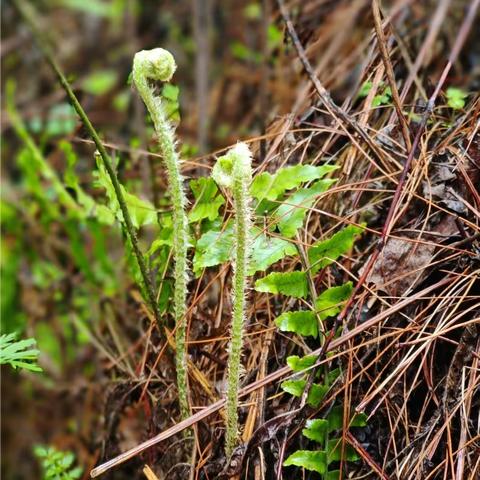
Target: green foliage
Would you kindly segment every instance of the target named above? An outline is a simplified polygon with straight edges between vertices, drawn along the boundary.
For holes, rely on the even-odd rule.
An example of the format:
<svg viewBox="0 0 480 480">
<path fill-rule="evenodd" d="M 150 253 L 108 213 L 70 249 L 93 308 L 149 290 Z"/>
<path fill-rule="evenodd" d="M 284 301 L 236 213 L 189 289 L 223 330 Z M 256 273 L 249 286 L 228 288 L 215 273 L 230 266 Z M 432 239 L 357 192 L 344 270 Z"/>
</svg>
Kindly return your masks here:
<svg viewBox="0 0 480 480">
<path fill-rule="evenodd" d="M 348 282 L 343 285 L 336 287 L 332 287 L 326 290 L 319 295 L 315 303 L 315 306 L 319 315 L 322 320 L 335 315 L 340 312 L 343 303 L 349 299 L 353 291 L 353 287 L 352 282 Z"/>
<path fill-rule="evenodd" d="M 298 253 L 295 245 L 283 239 L 276 236 L 267 235 L 260 229 L 256 227 L 252 227 L 251 237 L 254 239 L 251 248 L 251 259 L 249 273 L 250 276 L 259 271 L 264 271 L 273 264 L 282 259 L 288 256 L 293 256 Z"/>
<path fill-rule="evenodd" d="M 455 110 L 460 110 L 464 108 L 466 101 L 465 101 L 469 94 L 459 88 L 453 87 L 448 87 L 446 93 L 447 102 L 449 107 Z"/>
<path fill-rule="evenodd" d="M 112 219 L 111 215 L 119 221 L 123 223 L 123 215 L 111 180 L 103 164 L 98 156 L 96 156 L 97 164 L 97 170 L 95 173 L 97 187 L 104 188 L 108 199 L 107 210 L 97 208 L 97 216 L 101 222 L 107 223 Z M 133 194 L 128 192 L 123 185 L 120 185 L 127 207 L 131 217 L 132 223 L 135 228 L 139 228 L 146 225 L 156 224 L 157 220 L 156 210 L 150 202 L 141 199 Z"/>
<path fill-rule="evenodd" d="M 251 20 L 257 20 L 261 18 L 261 7 L 260 3 L 256 2 L 254 2 L 247 4 L 244 8 L 243 13 L 246 19 Z"/>
<path fill-rule="evenodd" d="M 318 407 L 325 396 L 329 392 L 329 387 L 326 385 L 324 385 L 313 383 L 307 397 L 307 404 L 313 407 Z M 301 397 L 305 389 L 306 380 L 302 379 L 296 380 L 287 380 L 282 382 L 281 386 L 282 390 L 296 397 Z"/>
<path fill-rule="evenodd" d="M 190 222 L 198 222 L 207 219 L 210 221 L 214 221 L 219 215 L 219 209 L 225 202 L 224 197 L 218 194 L 218 189 L 213 179 L 203 177 L 190 181 L 190 187 L 195 198 L 195 203 L 188 216 Z"/>
<path fill-rule="evenodd" d="M 107 93 L 113 89 L 117 83 L 118 79 L 118 73 L 114 70 L 104 69 L 106 70 L 97 70 L 90 74 L 83 80 L 81 85 L 83 90 L 93 95 L 99 96 L 103 95 Z"/>
<path fill-rule="evenodd" d="M 302 357 L 295 355 L 287 357 L 287 365 L 295 372 L 300 372 L 314 365 L 317 357 L 313 355 L 309 355 Z"/>
<path fill-rule="evenodd" d="M 324 179 L 316 182 L 310 187 L 297 190 L 297 191 L 284 200 L 284 202 L 276 211 L 274 215 L 277 224 L 280 231 L 285 237 L 290 238 L 295 236 L 299 228 L 301 228 L 308 209 L 313 205 L 316 199 L 320 194 L 325 192 L 336 180 Z"/>
<path fill-rule="evenodd" d="M 234 236 L 233 229 L 233 223 L 230 221 L 221 228 L 215 227 L 205 232 L 197 241 L 193 262 L 193 271 L 197 277 L 204 268 L 215 266 L 226 262 L 232 260 Z M 285 257 L 298 254 L 296 248 L 292 243 L 278 237 L 265 234 L 262 230 L 257 227 L 252 227 L 250 237 L 254 239 L 251 248 L 251 256 L 248 274 L 252 275 L 259 271 L 264 271 L 271 265 Z"/>
<path fill-rule="evenodd" d="M 318 325 L 317 318 L 314 312 L 310 311 L 294 311 L 292 312 L 285 312 L 275 319 L 275 323 L 280 330 L 284 332 L 294 332 L 303 336 L 311 336 L 317 339 L 318 335 Z"/>
<path fill-rule="evenodd" d="M 0 247 L 0 284 L 1 288 L 0 303 L 1 307 L 0 314 L 2 329 L 9 332 L 22 330 L 25 322 L 25 316 L 19 307 L 19 288 L 18 273 L 24 251 L 23 244 L 23 228 L 22 223 L 18 221 L 18 217 L 17 210 L 9 203 L 0 199 L 0 222 L 1 226 Z"/>
<path fill-rule="evenodd" d="M 47 356 L 53 365 L 60 371 L 61 371 L 66 359 L 62 350 L 61 341 L 59 334 L 65 338 L 69 337 L 69 324 L 67 328 L 61 328 L 57 330 L 52 324 L 45 322 L 39 322 L 35 327 L 34 335 L 37 340 L 38 345 L 41 350 L 43 355 Z M 65 327 L 64 325 L 60 325 L 60 327 Z"/>
<path fill-rule="evenodd" d="M 180 122 L 180 109 L 179 100 L 180 88 L 177 86 L 168 83 L 163 85 L 162 89 L 161 94 L 163 101 L 163 106 L 167 118 L 174 123 L 177 124 Z"/>
<path fill-rule="evenodd" d="M 356 452 L 352 446 L 348 444 L 345 445 L 345 448 L 342 457 L 342 438 L 334 438 L 328 440 L 326 449 L 327 451 L 327 460 L 329 464 L 335 461 L 340 461 L 340 460 L 353 462 L 359 460 L 360 456 Z"/>
<path fill-rule="evenodd" d="M 281 168 L 273 175 L 267 172 L 257 175 L 252 183 L 250 190 L 251 194 L 260 201 L 264 199 L 272 201 L 277 199 L 287 191 L 298 187 L 305 182 L 319 179 L 338 168 L 337 166 L 323 165 L 324 166 L 302 165 L 298 165 Z"/>
<path fill-rule="evenodd" d="M 283 32 L 274 24 L 269 24 L 267 30 L 267 42 L 268 50 L 272 51 L 273 50 L 281 46 L 283 39 Z"/>
<path fill-rule="evenodd" d="M 318 242 L 311 246 L 307 251 L 312 275 L 316 273 L 321 269 L 331 264 L 341 256 L 347 253 L 351 250 L 356 239 L 361 233 L 363 231 L 363 227 L 358 227 L 354 225 L 349 225 L 329 238 Z"/>
<path fill-rule="evenodd" d="M 64 6 L 73 10 L 101 18 L 109 18 L 112 20 L 119 20 L 124 12 L 125 10 L 125 0 L 103 0 L 101 1 L 97 0 L 56 0 Z"/>
<path fill-rule="evenodd" d="M 392 95 L 391 88 L 388 86 L 383 89 L 380 94 L 376 95 L 372 101 L 372 105 L 373 107 L 377 107 L 383 105 L 388 105 L 390 104 L 392 99 Z"/>
<path fill-rule="evenodd" d="M 343 429 L 343 420 L 344 410 L 342 405 L 337 405 L 332 408 L 328 416 L 328 432 L 339 430 Z M 353 415 L 348 423 L 348 427 L 365 427 L 367 424 L 367 418 L 366 414 L 362 413 L 358 413 Z"/>
<path fill-rule="evenodd" d="M 319 443 L 324 443 L 328 432 L 329 425 L 329 421 L 325 419 L 311 419 L 306 421 L 306 427 L 302 430 L 302 434 L 306 437 Z"/>
<path fill-rule="evenodd" d="M 261 53 L 251 49 L 243 43 L 239 41 L 235 41 L 230 44 L 230 49 L 232 56 L 238 60 L 245 61 L 249 61 L 255 63 L 260 63 L 262 59 Z"/>
<path fill-rule="evenodd" d="M 284 461 L 284 466 L 295 466 L 302 467 L 310 471 L 314 471 L 322 475 L 326 473 L 327 469 L 327 457 L 326 452 L 322 451 L 298 450 L 291 455 Z"/>
<path fill-rule="evenodd" d="M 215 229 L 209 230 L 200 237 L 196 243 L 195 252 L 193 260 L 193 270 L 196 276 L 199 276 L 203 268 L 209 267 L 224 263 L 231 259 L 233 248 L 233 222 L 230 222 L 225 225 L 223 229 Z"/>
<path fill-rule="evenodd" d="M 75 480 L 81 478 L 83 469 L 80 467 L 73 467 L 75 460 L 75 455 L 69 451 L 59 451 L 52 447 L 36 446 L 34 449 L 34 454 L 41 462 L 43 473 L 42 480 Z"/>
<path fill-rule="evenodd" d="M 377 107 L 383 105 L 387 105 L 391 103 L 392 95 L 391 89 L 389 86 L 385 86 L 385 82 L 380 82 L 379 89 L 380 93 L 376 95 L 373 99 L 372 104 L 373 107 Z M 361 86 L 358 94 L 358 98 L 363 98 L 367 97 L 371 90 L 373 86 L 373 82 L 369 81 L 365 81 Z"/>
<path fill-rule="evenodd" d="M 45 122 L 39 117 L 35 117 L 30 121 L 29 126 L 32 132 L 37 133 L 42 132 L 44 136 L 48 138 L 71 134 L 77 126 L 77 120 L 75 112 L 72 106 L 67 103 L 59 103 L 59 104 L 52 106 L 48 112 Z"/>
<path fill-rule="evenodd" d="M 299 298 L 304 297 L 307 292 L 306 278 L 304 272 L 294 272 L 290 273 L 273 273 L 262 279 L 257 280 L 254 288 L 258 291 L 274 293 L 281 293 Z M 316 312 L 308 311 L 295 311 L 291 312 L 285 312 L 275 319 L 275 323 L 281 331 L 288 332 L 293 332 L 303 336 L 312 336 L 317 339 L 318 333 L 318 322 Z M 320 319 L 324 320 L 329 317 L 336 315 L 340 310 L 343 303 L 349 299 L 353 290 L 352 282 L 349 282 L 341 286 L 329 288 L 320 294 L 315 302 L 315 306 Z"/>
<path fill-rule="evenodd" d="M 303 298 L 307 296 L 308 291 L 307 280 L 305 272 L 299 271 L 285 273 L 277 272 L 271 273 L 265 277 L 258 279 L 255 283 L 255 290 L 259 292 L 263 292 L 288 295 L 297 298 Z"/>
<path fill-rule="evenodd" d="M 23 369 L 34 372 L 40 372 L 43 370 L 36 364 L 40 351 L 34 348 L 33 348 L 36 344 L 36 340 L 32 338 L 16 341 L 17 333 L 11 333 L 9 334 L 2 334 L 0 337 L 0 365 L 9 364 L 14 369 Z"/>
</svg>

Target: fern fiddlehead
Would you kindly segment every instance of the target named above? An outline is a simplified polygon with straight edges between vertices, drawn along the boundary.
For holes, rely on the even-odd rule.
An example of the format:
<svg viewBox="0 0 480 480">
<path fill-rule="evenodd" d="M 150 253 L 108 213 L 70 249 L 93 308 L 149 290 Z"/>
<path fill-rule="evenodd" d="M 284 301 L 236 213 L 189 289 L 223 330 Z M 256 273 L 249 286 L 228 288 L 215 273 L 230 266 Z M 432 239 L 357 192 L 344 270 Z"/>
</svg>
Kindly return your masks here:
<svg viewBox="0 0 480 480">
<path fill-rule="evenodd" d="M 250 240 L 251 218 L 249 187 L 252 179 L 252 171 L 251 166 L 252 156 L 248 146 L 244 143 L 239 143 L 224 156 L 219 158 L 212 172 L 212 176 L 218 184 L 231 189 L 233 196 L 235 215 L 235 253 L 232 298 L 233 309 L 232 318 L 231 339 L 229 349 L 226 408 L 226 433 L 225 448 L 227 457 L 231 456 L 236 442 L 238 426 L 238 398 L 241 354 L 243 343 L 243 330 L 245 318 L 247 275 L 249 263 L 249 255 L 248 251 Z"/>
<path fill-rule="evenodd" d="M 175 286 L 174 291 L 174 309 L 176 328 L 176 359 L 177 381 L 180 407 L 182 418 L 188 417 L 190 412 L 188 401 L 188 386 L 186 336 L 187 261 L 188 235 L 188 222 L 185 209 L 186 205 L 186 198 L 183 187 L 183 179 L 180 169 L 180 159 L 175 147 L 175 133 L 166 113 L 160 96 L 156 94 L 155 89 L 150 82 L 168 82 L 172 77 L 176 69 L 176 65 L 173 55 L 165 49 L 157 48 L 156 49 L 139 51 L 134 57 L 132 74 L 135 85 L 151 116 L 157 136 L 160 148 L 165 164 L 168 178 L 169 188 L 173 206 L 173 248 L 175 264 L 174 269 Z"/>
</svg>

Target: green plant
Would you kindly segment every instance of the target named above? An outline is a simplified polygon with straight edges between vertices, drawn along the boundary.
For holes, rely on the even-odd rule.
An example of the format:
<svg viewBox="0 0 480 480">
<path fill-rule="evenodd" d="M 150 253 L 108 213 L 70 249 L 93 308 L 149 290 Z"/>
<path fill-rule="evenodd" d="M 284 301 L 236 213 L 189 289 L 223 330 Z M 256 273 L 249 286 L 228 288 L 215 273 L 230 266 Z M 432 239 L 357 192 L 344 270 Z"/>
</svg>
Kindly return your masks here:
<svg viewBox="0 0 480 480">
<path fill-rule="evenodd" d="M 383 105 L 390 105 L 392 97 L 392 92 L 390 86 L 385 86 L 384 82 L 380 82 L 379 89 L 380 93 L 375 96 L 372 101 L 372 106 L 377 107 Z M 367 97 L 374 84 L 370 81 L 366 81 L 361 86 L 358 94 L 358 98 L 363 98 Z"/>
<path fill-rule="evenodd" d="M 313 275 L 333 262 L 352 248 L 355 239 L 361 232 L 363 228 L 351 225 L 341 230 L 329 238 L 318 242 L 307 249 L 308 269 L 289 272 L 274 272 L 256 281 L 255 286 L 256 291 L 287 295 L 296 298 L 310 298 L 314 306 L 310 309 L 284 312 L 276 318 L 275 323 L 282 332 L 291 332 L 307 337 L 318 338 L 319 333 L 326 330 L 323 324 L 327 319 L 338 314 L 342 306 L 351 296 L 353 289 L 352 282 L 328 288 L 317 296 L 309 290 L 308 275 Z M 329 438 L 329 434 L 343 430 L 343 407 L 339 405 L 332 408 L 325 418 L 309 420 L 302 433 L 307 438 L 321 444 L 321 450 L 296 450 L 284 461 L 284 466 L 298 466 L 321 474 L 324 480 L 339 480 L 340 470 L 329 470 L 329 466 L 335 461 L 356 461 L 358 457 L 354 449 L 348 444 L 342 447 L 342 437 Z M 317 360 L 315 356 L 308 356 L 301 357 L 294 355 L 287 358 L 287 363 L 300 378 L 286 380 L 280 385 L 284 391 L 296 397 L 302 397 L 308 381 L 307 371 L 312 368 Z M 306 401 L 313 408 L 318 408 L 335 380 L 341 373 L 339 369 L 324 371 L 321 382 L 315 381 L 311 385 Z M 354 416 L 350 422 L 350 426 L 365 426 L 365 416 Z M 319 341 L 323 342 L 323 335 Z"/>
<path fill-rule="evenodd" d="M 212 171 L 212 176 L 219 185 L 232 189 L 235 214 L 234 241 L 235 257 L 232 296 L 233 311 L 232 316 L 232 326 L 228 365 L 226 411 L 226 437 L 225 448 L 227 457 L 231 456 L 236 442 L 238 426 L 238 396 L 241 361 L 241 353 L 243 345 L 243 329 L 245 318 L 246 298 L 245 294 L 249 264 L 249 255 L 251 222 L 250 195 L 248 190 L 252 179 L 252 171 L 251 167 L 252 155 L 246 143 L 239 143 L 225 155 L 219 158 Z"/>
<path fill-rule="evenodd" d="M 36 364 L 40 351 L 31 347 L 36 346 L 36 340 L 32 338 L 16 341 L 17 333 L 11 333 L 9 334 L 2 334 L 0 337 L 0 365 L 4 364 L 8 364 L 15 369 L 19 368 L 35 372 L 41 372 L 43 369 Z"/>
<path fill-rule="evenodd" d="M 81 477 L 83 469 L 80 467 L 72 467 L 75 461 L 75 456 L 72 452 L 66 451 L 57 451 L 54 447 L 36 446 L 34 449 L 34 454 L 41 462 L 43 473 L 42 480 L 75 480 Z"/>
<path fill-rule="evenodd" d="M 340 480 L 340 470 L 329 470 L 329 466 L 334 462 L 343 461 L 349 461 L 354 462 L 360 458 L 351 445 L 347 444 L 342 448 L 342 438 L 336 434 L 332 439 L 329 434 L 341 432 L 343 425 L 343 405 L 337 405 L 331 409 L 325 418 L 307 420 L 305 428 L 302 431 L 303 436 L 313 441 L 321 446 L 322 450 L 298 450 L 291 454 L 284 462 L 284 466 L 298 466 L 321 474 L 324 480 Z M 366 427 L 366 414 L 358 414 L 351 417 L 347 427 Z"/>
<path fill-rule="evenodd" d="M 185 340 L 186 334 L 187 261 L 188 235 L 188 219 L 185 211 L 186 201 L 180 169 L 180 160 L 175 147 L 175 135 L 163 103 L 162 97 L 156 94 L 155 89 L 149 83 L 155 81 L 168 82 L 172 77 L 176 69 L 175 60 L 169 52 L 160 48 L 147 51 L 140 51 L 135 55 L 133 63 L 133 81 L 151 116 L 157 135 L 159 146 L 165 162 L 173 208 L 173 248 L 175 261 L 174 274 L 175 281 L 174 294 L 174 305 L 176 328 L 176 357 L 177 379 L 181 414 L 184 419 L 189 415 L 188 394 L 187 357 Z"/>
<path fill-rule="evenodd" d="M 465 107 L 465 99 L 468 97 L 468 93 L 459 88 L 453 87 L 448 87 L 446 93 L 447 102 L 449 107 L 455 110 L 459 110 Z"/>
</svg>

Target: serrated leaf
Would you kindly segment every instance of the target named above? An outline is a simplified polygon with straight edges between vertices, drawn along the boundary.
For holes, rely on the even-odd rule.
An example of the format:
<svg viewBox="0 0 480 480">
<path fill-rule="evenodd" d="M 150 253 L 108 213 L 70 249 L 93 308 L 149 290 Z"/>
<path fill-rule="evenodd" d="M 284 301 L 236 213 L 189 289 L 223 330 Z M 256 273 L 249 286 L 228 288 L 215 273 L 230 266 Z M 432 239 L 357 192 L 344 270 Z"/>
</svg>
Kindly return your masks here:
<svg viewBox="0 0 480 480">
<path fill-rule="evenodd" d="M 226 226 L 223 231 L 211 230 L 203 234 L 197 242 L 193 262 L 193 272 L 198 276 L 203 268 L 210 267 L 229 261 L 231 257 L 233 248 L 233 239 L 234 235 L 233 228 L 233 223 L 229 222 Z"/>
<path fill-rule="evenodd" d="M 275 215 L 276 222 L 280 232 L 287 238 L 294 237 L 298 229 L 302 227 L 304 219 L 308 209 L 312 206 L 318 196 L 329 188 L 336 180 L 324 179 L 317 182 L 309 188 L 300 189 L 288 197 L 280 207 L 276 210 Z"/>
<path fill-rule="evenodd" d="M 31 347 L 35 346 L 36 340 L 32 338 L 16 341 L 15 340 L 17 335 L 14 332 L 9 334 L 4 334 L 0 336 L 0 364 L 8 364 L 15 369 L 20 368 L 35 372 L 41 372 L 42 370 L 36 363 L 39 354 L 39 350 Z"/>
<path fill-rule="evenodd" d="M 320 385 L 313 383 L 307 398 L 307 403 L 313 407 L 317 407 L 321 402 L 327 393 L 328 393 L 329 387 L 324 385 Z M 300 397 L 303 393 L 306 384 L 306 380 L 301 379 L 299 380 L 288 380 L 284 381 L 281 385 L 282 390 L 296 397 Z"/>
<path fill-rule="evenodd" d="M 328 440 L 327 445 L 327 460 L 328 464 L 329 464 L 335 461 L 356 461 L 360 459 L 360 457 L 355 450 L 350 444 L 346 443 L 344 447 L 343 458 L 342 457 L 342 438 L 336 438 Z"/>
<path fill-rule="evenodd" d="M 318 179 L 337 169 L 337 166 L 327 165 L 320 166 L 306 165 L 296 165 L 279 169 L 274 175 L 264 172 L 256 176 L 251 185 L 250 190 L 251 194 L 260 201 L 266 199 L 271 201 L 275 200 L 282 195 L 288 190 L 295 188 L 306 182 Z"/>
<path fill-rule="evenodd" d="M 231 221 L 224 230 L 212 230 L 208 231 L 201 236 L 197 243 L 193 263 L 193 269 L 197 276 L 203 268 L 210 267 L 232 260 L 234 241 L 233 224 Z M 251 255 L 249 264 L 248 275 L 252 275 L 259 271 L 265 271 L 269 266 L 287 256 L 295 255 L 298 253 L 295 246 L 286 240 L 276 237 L 267 235 L 257 227 L 252 227 L 250 235 L 253 240 L 252 246 L 250 248 Z"/>
<path fill-rule="evenodd" d="M 259 271 L 264 271 L 270 266 L 280 260 L 288 256 L 293 256 L 298 254 L 298 252 L 295 245 L 284 239 L 274 236 L 267 235 L 260 229 L 256 227 L 253 227 L 251 233 L 254 240 L 251 249 L 250 267 L 247 275 L 252 275 Z"/>
<path fill-rule="evenodd" d="M 315 313 L 311 311 L 294 311 L 290 312 L 285 312 L 275 319 L 275 323 L 281 331 L 288 332 L 293 332 L 303 336 L 312 336 L 317 339 L 318 333 L 318 322 Z"/>
<path fill-rule="evenodd" d="M 279 293 L 297 298 L 302 298 L 306 297 L 308 292 L 307 283 L 305 272 L 297 271 L 285 273 L 277 272 L 271 273 L 265 277 L 257 280 L 255 283 L 255 290 L 261 292 L 277 294 Z"/>
<path fill-rule="evenodd" d="M 225 202 L 223 196 L 218 194 L 218 188 L 212 178 L 207 178 L 201 177 L 190 182 L 190 186 L 196 200 L 194 206 L 188 216 L 190 222 L 197 222 L 206 219 L 213 221 L 219 216 L 219 209 Z"/>
<path fill-rule="evenodd" d="M 312 274 L 316 273 L 322 268 L 332 263 L 342 255 L 346 254 L 352 248 L 356 238 L 363 230 L 363 227 L 359 227 L 354 225 L 350 225 L 325 240 L 316 243 L 308 249 L 308 258 Z"/>
<path fill-rule="evenodd" d="M 314 365 L 317 358 L 315 355 L 309 355 L 302 357 L 296 356 L 298 355 L 295 355 L 287 357 L 287 363 L 290 368 L 295 372 L 300 372 Z"/>
<path fill-rule="evenodd" d="M 324 419 L 315 419 L 311 420 L 307 420 L 306 424 L 306 428 L 302 429 L 302 434 L 307 438 L 323 444 L 325 440 L 328 429 L 328 421 Z"/>
<path fill-rule="evenodd" d="M 300 397 L 302 394 L 304 390 L 306 384 L 306 380 L 285 380 L 281 385 L 282 390 L 296 397 Z"/>
<path fill-rule="evenodd" d="M 322 320 L 335 315 L 340 312 L 343 303 L 349 299 L 353 291 L 353 287 L 352 282 L 348 282 L 343 285 L 335 287 L 332 287 L 326 290 L 319 295 L 315 303 L 316 310 Z"/>
<path fill-rule="evenodd" d="M 283 465 L 286 466 L 295 466 L 302 467 L 310 471 L 314 471 L 320 474 L 324 474 L 327 469 L 327 457 L 326 452 L 322 451 L 318 451 L 298 450 L 288 457 L 285 461 Z"/>
</svg>

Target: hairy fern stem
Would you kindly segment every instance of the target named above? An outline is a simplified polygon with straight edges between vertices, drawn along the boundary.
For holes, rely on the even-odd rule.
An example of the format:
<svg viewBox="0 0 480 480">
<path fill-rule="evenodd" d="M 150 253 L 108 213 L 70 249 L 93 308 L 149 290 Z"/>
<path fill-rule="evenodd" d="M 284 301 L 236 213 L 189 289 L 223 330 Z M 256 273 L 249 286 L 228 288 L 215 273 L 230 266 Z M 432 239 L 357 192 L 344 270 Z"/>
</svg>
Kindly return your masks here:
<svg viewBox="0 0 480 480">
<path fill-rule="evenodd" d="M 134 57 L 133 66 L 133 78 L 135 85 L 149 112 L 155 128 L 160 149 L 165 163 L 173 209 L 173 248 L 175 264 L 174 269 L 175 286 L 174 291 L 174 311 L 176 326 L 176 360 L 177 382 L 181 414 L 182 418 L 188 417 L 190 413 L 188 398 L 188 385 L 186 339 L 186 305 L 188 276 L 187 271 L 188 223 L 186 212 L 186 198 L 183 187 L 183 178 L 180 171 L 180 159 L 175 147 L 175 135 L 174 130 L 168 119 L 160 96 L 155 94 L 155 88 L 149 83 L 155 81 L 168 82 L 171 78 L 176 69 L 175 59 L 167 50 L 157 48 L 152 50 L 138 52 Z"/>
<path fill-rule="evenodd" d="M 211 174 L 217 183 L 231 189 L 233 196 L 235 215 L 235 253 L 232 298 L 233 310 L 232 317 L 231 340 L 229 350 L 226 409 L 226 432 L 225 449 L 227 457 L 231 456 L 236 443 L 238 426 L 238 398 L 241 361 L 241 355 L 243 344 L 243 331 L 245 319 L 247 275 L 249 263 L 249 256 L 251 221 L 249 186 L 252 180 L 251 159 L 251 153 L 246 143 L 239 143 L 224 156 L 219 158 Z"/>
</svg>

